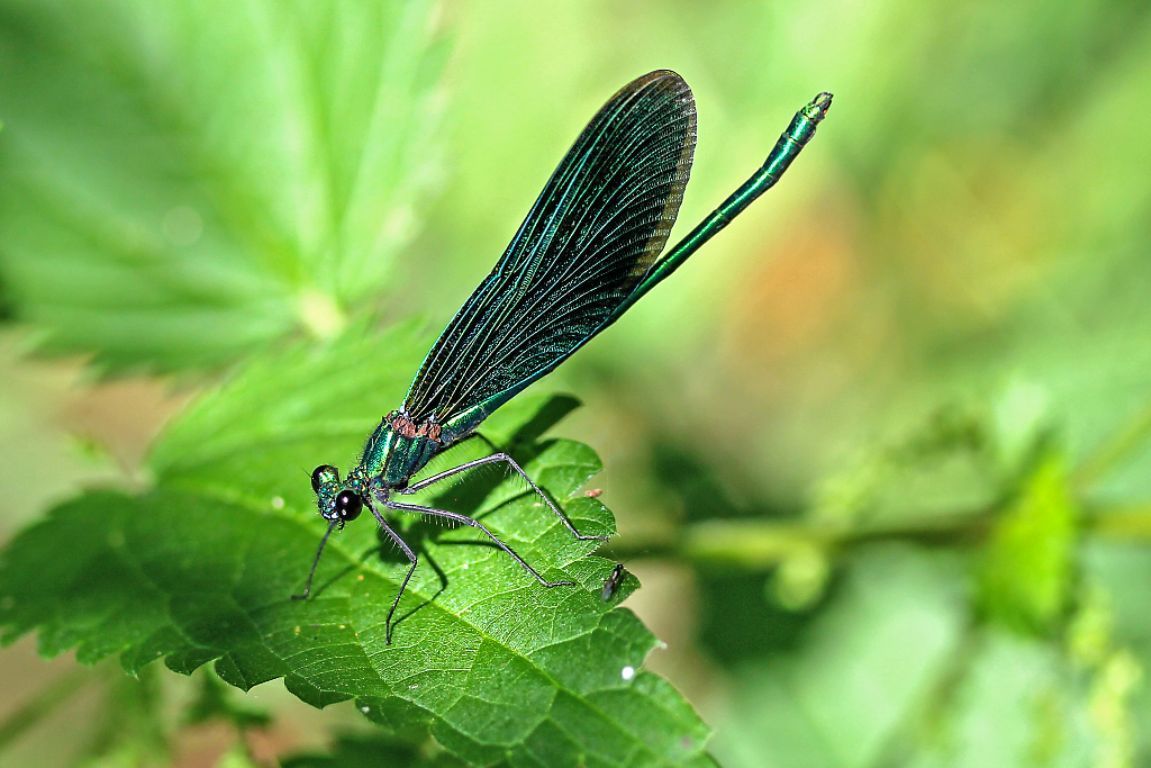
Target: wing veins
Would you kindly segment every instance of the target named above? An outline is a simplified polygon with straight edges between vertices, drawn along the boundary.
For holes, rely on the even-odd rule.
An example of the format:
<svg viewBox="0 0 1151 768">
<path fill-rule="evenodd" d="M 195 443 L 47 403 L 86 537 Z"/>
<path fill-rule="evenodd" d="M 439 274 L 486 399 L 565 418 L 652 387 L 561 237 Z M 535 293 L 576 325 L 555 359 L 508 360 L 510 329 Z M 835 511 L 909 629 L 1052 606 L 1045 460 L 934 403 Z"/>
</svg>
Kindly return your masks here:
<svg viewBox="0 0 1151 768">
<path fill-rule="evenodd" d="M 609 323 L 614 311 L 656 263 L 674 223 L 688 175 L 695 136 L 695 112 L 689 89 L 675 73 L 654 72 L 624 87 L 595 116 L 561 162 L 497 264 L 457 314 L 424 361 L 404 403 L 413 419 L 436 415 L 441 424 L 483 405 L 483 414 L 555 366 Z"/>
</svg>

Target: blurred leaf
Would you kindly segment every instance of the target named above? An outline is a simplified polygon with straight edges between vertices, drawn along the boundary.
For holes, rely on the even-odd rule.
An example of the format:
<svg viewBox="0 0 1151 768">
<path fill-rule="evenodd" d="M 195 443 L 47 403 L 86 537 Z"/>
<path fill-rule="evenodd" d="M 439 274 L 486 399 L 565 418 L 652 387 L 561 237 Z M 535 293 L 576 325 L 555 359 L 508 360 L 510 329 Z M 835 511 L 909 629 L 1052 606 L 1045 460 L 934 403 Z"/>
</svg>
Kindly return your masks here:
<svg viewBox="0 0 1151 768">
<path fill-rule="evenodd" d="M 280 760 L 281 768 L 377 768 L 383 765 L 405 766 L 412 765 L 431 766 L 435 768 L 449 768 L 463 764 L 448 754 L 441 752 L 430 756 L 418 746 L 413 746 L 387 737 L 376 735 L 345 735 L 337 739 L 330 751 L 325 753 L 311 752 L 288 756 Z"/>
<path fill-rule="evenodd" d="M 714 749 L 724 766 L 758 768 L 852 768 L 877 765 L 892 741 L 901 735 L 905 720 L 925 705 L 936 679 L 961 651 L 959 640 L 963 614 L 954 565 L 897 547 L 877 548 L 858 558 L 826 612 L 806 630 L 802 643 L 754 662 L 744 663 L 731 672 L 735 689 L 726 727 L 717 732 Z"/>
<path fill-rule="evenodd" d="M 1009 383 L 994 399 L 992 406 L 992 430 L 993 439 L 991 447 L 1003 481 L 1013 483 L 1023 474 L 1033 471 L 1037 453 L 1046 449 L 1049 442 L 1047 438 L 1051 430 L 1047 395 L 1043 388 L 1032 383 L 1017 380 Z"/>
<path fill-rule="evenodd" d="M 245 745 L 241 743 L 236 743 L 216 761 L 213 768 L 264 768 L 262 763 L 258 762 L 249 752 Z"/>
<path fill-rule="evenodd" d="M 349 306 L 378 292 L 396 254 L 414 232 L 414 210 L 435 171 L 436 86 L 444 56 L 431 0 L 346 4 L 258 0 L 160 3 L 3 0 L 0 5 L 0 107 L 7 128 L 0 140 L 0 280 L 19 317 L 42 328 L 50 349 L 92 351 L 100 364 L 115 368 L 144 365 L 168 369 L 219 364 L 301 327 L 321 336 L 336 333 Z"/>
<path fill-rule="evenodd" d="M 1099 763 L 1105 765 L 1136 766 L 1137 742 L 1135 730 L 1135 694 L 1142 688 L 1145 671 L 1143 664 L 1130 652 L 1124 649 L 1111 652 L 1100 666 L 1094 679 L 1089 701 L 1089 715 L 1093 726 L 1099 737 L 1098 742 Z"/>
<path fill-rule="evenodd" d="M 97 712 L 95 733 L 85 747 L 85 759 L 78 764 L 95 768 L 131 768 L 169 763 L 172 755 L 171 734 L 164 717 L 162 689 L 154 670 L 148 670 L 136 679 L 116 678 L 103 691 L 105 698 Z"/>
<path fill-rule="evenodd" d="M 1017 498 L 997 522 L 983 557 L 979 583 L 980 604 L 991 618 L 1019 631 L 1041 633 L 1050 632 L 1066 610 L 1072 576 L 1073 558 L 1077 537 L 1077 506 L 1071 494 L 1064 455 L 1052 449 L 1041 457 L 1029 476 L 1024 479 Z"/>
<path fill-rule="evenodd" d="M 656 640 L 628 610 L 612 610 L 599 596 L 613 562 L 589 556 L 596 544 L 574 540 L 536 499 L 508 476 L 473 513 L 550 578 L 570 577 L 582 586 L 544 590 L 496 548 L 484 545 L 470 528 L 431 532 L 419 525 L 410 531 L 423 559 L 401 604 L 392 647 L 385 645 L 384 618 L 408 563 L 392 554 L 379 558 L 380 541 L 372 524 L 351 526 L 328 545 L 312 601 L 294 601 L 323 528 L 307 480 L 307 470 L 335 446 L 350 454 L 389 403 L 400 402 L 407 373 L 416 368 L 427 340 L 404 327 L 378 335 L 351 334 L 321 349 L 299 347 L 256 359 L 228 385 L 203 399 L 160 440 L 154 459 L 156 487 L 135 496 L 109 491 L 92 492 L 52 510 L 47 519 L 18 535 L 0 561 L 0 621 L 7 641 L 36 629 L 45 655 L 74 648 L 83 662 L 118 653 L 126 670 L 136 672 L 158 657 L 185 674 L 210 661 L 224 681 L 245 689 L 279 676 L 302 699 L 318 706 L 354 698 L 364 715 L 392 729 L 429 731 L 449 751 L 471 762 L 553 765 L 578 759 L 589 765 L 707 762 L 702 751 L 708 732 L 689 706 L 666 682 L 641 668 Z M 559 501 L 583 531 L 611 531 L 614 523 L 605 507 L 578 491 L 601 467 L 590 449 L 568 440 L 543 443 L 525 469 Z M 543 402 L 518 414 L 528 426 L 553 406 Z"/>
<path fill-rule="evenodd" d="M 1032 640 L 992 630 L 982 634 L 971 653 L 972 657 L 950 698 L 945 716 L 934 731 L 922 734 L 922 742 L 914 760 L 908 762 L 915 768 L 978 768 L 984 766 L 1017 766 L 1021 768 L 1072 768 L 1089 764 L 1084 751 L 1089 736 L 1076 692 L 1077 685 L 1061 662 L 1058 650 Z"/>
<path fill-rule="evenodd" d="M 938 406 L 919 421 L 911 424 L 895 439 L 874 441 L 858 450 L 855 460 L 820 482 L 808 516 L 817 521 L 860 526 L 907 521 L 923 523 L 937 516 L 980 516 L 1002 503 L 1034 470 L 1038 455 L 1047 453 L 1053 428 L 1044 388 L 1029 382 L 1013 379 L 987 397 L 954 399 Z"/>
<path fill-rule="evenodd" d="M 990 455 L 995 452 L 991 421 L 985 408 L 953 401 L 939 407 L 895 439 L 875 441 L 859 449 L 854 459 L 819 483 L 808 516 L 814 520 L 842 525 L 849 524 L 862 525 L 911 519 L 922 520 L 936 514 L 953 515 L 989 505 L 998 495 L 998 469 Z"/>
<path fill-rule="evenodd" d="M 1079 630 L 1074 636 L 1075 644 L 1071 647 L 1078 661 L 1098 665 L 1117 649 L 1133 654 L 1142 668 L 1142 680 L 1123 696 L 1130 699 L 1126 713 L 1132 722 L 1130 737 L 1135 741 L 1136 765 L 1146 763 L 1151 754 L 1151 687 L 1148 683 L 1148 668 L 1151 664 L 1151 624 L 1146 606 L 1146 585 L 1151 582 L 1151 558 L 1144 543 L 1088 540 L 1084 549 L 1084 569 L 1100 586 L 1106 598 L 1102 620 L 1085 621 L 1083 616 L 1076 617 Z"/>
<path fill-rule="evenodd" d="M 1110 630 L 1109 601 L 1101 590 L 1091 590 L 1081 596 L 1081 606 L 1070 625 L 1066 644 L 1041 642 L 991 626 L 981 631 L 970 649 L 971 662 L 945 702 L 946 708 L 930 727 L 921 731 L 916 757 L 906 763 L 914 768 L 976 768 L 993 765 L 1045 768 L 1077 768 L 1084 765 L 1130 768 L 1144 763 L 1136 757 L 1134 724 L 1138 709 L 1132 697 L 1138 689 L 1143 670 L 1130 651 L 1118 645 Z M 1091 636 L 1091 652 L 1082 655 L 1083 634 Z"/>
<path fill-rule="evenodd" d="M 206 671 L 198 675 L 198 688 L 196 697 L 188 707 L 184 715 L 185 721 L 190 724 L 200 724 L 217 720 L 223 720 L 241 729 L 267 726 L 271 721 L 271 716 L 268 711 L 257 706 L 249 700 L 239 700 L 233 689 L 224 684 L 217 675 Z"/>
</svg>

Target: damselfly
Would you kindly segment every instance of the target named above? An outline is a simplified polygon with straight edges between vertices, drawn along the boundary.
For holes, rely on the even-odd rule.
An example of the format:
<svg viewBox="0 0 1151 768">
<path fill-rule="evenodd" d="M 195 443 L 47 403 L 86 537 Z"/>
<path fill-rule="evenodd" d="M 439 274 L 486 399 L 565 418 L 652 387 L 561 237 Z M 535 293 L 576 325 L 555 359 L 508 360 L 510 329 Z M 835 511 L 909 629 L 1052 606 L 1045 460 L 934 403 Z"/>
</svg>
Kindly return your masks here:
<svg viewBox="0 0 1151 768">
<path fill-rule="evenodd" d="M 678 74 L 658 70 L 638 78 L 617 92 L 592 119 L 555 170 L 498 263 L 456 314 L 424 360 L 401 407 L 387 414 L 368 439 L 358 464 L 342 480 L 336 467 L 321 464 L 311 475 L 320 513 L 329 523 L 312 564 L 302 598 L 309 596 L 318 561 L 332 532 L 367 510 L 410 563 L 386 618 L 386 640 L 391 641 L 393 615 L 417 565 L 417 556 L 385 516 L 387 512 L 414 513 L 476 528 L 546 588 L 574 583 L 548 580 L 482 523 L 464 514 L 406 501 L 407 496 L 477 467 L 501 462 L 517 473 L 577 540 L 606 539 L 581 533 L 510 455 L 499 453 L 464 463 L 416 482 L 410 480 L 435 455 L 472 434 L 493 411 L 553 369 L 619 317 L 780 178 L 813 135 L 831 104 L 831 95 L 823 92 L 796 114 L 759 170 L 664 256 L 660 257 L 677 215 L 690 170 L 696 138 L 696 112 L 691 90 Z"/>
</svg>

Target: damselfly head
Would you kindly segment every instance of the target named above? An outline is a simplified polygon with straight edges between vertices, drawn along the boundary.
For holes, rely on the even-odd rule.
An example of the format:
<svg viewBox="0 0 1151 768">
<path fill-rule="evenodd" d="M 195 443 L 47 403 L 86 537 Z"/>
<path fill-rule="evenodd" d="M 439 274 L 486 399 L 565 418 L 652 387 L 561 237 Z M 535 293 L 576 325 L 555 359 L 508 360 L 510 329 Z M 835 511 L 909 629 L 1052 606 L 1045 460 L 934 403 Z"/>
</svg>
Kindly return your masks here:
<svg viewBox="0 0 1151 768">
<path fill-rule="evenodd" d="M 338 521 L 342 524 L 357 518 L 362 511 L 363 503 L 359 494 L 346 488 L 342 489 L 338 469 L 329 465 L 320 465 L 312 472 L 311 479 L 312 487 L 317 496 L 317 503 L 320 514 L 329 521 Z"/>
</svg>

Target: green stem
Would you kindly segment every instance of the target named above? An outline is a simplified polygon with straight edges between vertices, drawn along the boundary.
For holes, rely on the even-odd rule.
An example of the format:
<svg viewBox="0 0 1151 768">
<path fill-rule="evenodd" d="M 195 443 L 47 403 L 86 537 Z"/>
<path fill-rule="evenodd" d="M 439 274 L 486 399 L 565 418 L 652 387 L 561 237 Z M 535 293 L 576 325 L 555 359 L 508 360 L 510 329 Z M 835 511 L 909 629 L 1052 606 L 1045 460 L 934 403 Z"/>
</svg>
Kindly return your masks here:
<svg viewBox="0 0 1151 768">
<path fill-rule="evenodd" d="M 46 686 L 8 716 L 0 725 L 0 753 L 6 749 L 22 735 L 40 722 L 82 689 L 82 684 L 91 680 L 90 670 L 76 668 Z"/>
<path fill-rule="evenodd" d="M 1075 475 L 1076 485 L 1082 488 L 1093 484 L 1105 475 L 1149 439 L 1151 439 L 1151 404 L 1148 404 L 1125 429 L 1120 431 L 1084 462 Z"/>
<path fill-rule="evenodd" d="M 979 655 L 981 642 L 980 624 L 974 616 L 968 616 L 956 637 L 948 654 L 931 670 L 922 700 L 916 707 L 909 707 L 880 748 L 877 758 L 870 765 L 884 768 L 911 764 L 922 746 L 923 734 L 945 733 L 958 696 L 962 695 L 962 687 Z"/>
<path fill-rule="evenodd" d="M 672 556 L 700 564 L 724 564 L 745 567 L 760 567 L 776 565 L 801 552 L 814 550 L 829 551 L 874 541 L 903 540 L 925 543 L 949 543 L 981 536 L 989 526 L 991 517 L 985 510 L 949 516 L 902 521 L 888 525 L 852 526 L 800 521 L 783 522 L 758 519 L 712 520 L 687 526 L 674 537 L 634 541 L 626 546 L 613 546 L 605 553 L 610 557 L 622 558 L 633 557 Z"/>
<path fill-rule="evenodd" d="M 1084 514 L 1085 529 L 1090 533 L 1102 538 L 1113 540 L 1138 542 L 1151 541 L 1151 502 L 1147 503 L 1110 505 L 1094 508 L 1088 507 Z"/>
<path fill-rule="evenodd" d="M 774 567 L 798 554 L 814 551 L 829 554 L 848 548 L 876 542 L 900 541 L 930 545 L 963 545 L 980 543 L 991 528 L 997 513 L 984 509 L 971 512 L 902 521 L 886 525 L 852 526 L 810 522 L 784 522 L 753 519 L 707 521 L 686 527 L 675 537 L 629 542 L 629 546 L 613 546 L 606 552 L 607 556 L 622 560 L 645 557 L 673 557 L 698 565 L 717 565 L 752 570 Z M 1084 506 L 1081 521 L 1085 534 L 1107 539 L 1127 541 L 1151 541 L 1151 503 L 1135 505 Z"/>
</svg>

